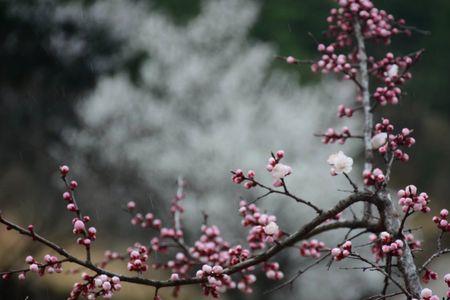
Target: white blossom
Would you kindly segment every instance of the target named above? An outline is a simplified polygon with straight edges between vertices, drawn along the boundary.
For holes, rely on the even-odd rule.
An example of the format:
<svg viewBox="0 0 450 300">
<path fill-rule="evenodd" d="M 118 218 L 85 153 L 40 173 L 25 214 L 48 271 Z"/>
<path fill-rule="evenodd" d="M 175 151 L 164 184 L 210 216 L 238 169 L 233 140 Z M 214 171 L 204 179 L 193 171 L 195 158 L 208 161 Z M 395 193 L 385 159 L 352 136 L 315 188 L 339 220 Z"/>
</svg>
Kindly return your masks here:
<svg viewBox="0 0 450 300">
<path fill-rule="evenodd" d="M 274 179 L 279 180 L 287 176 L 292 173 L 292 168 L 289 166 L 279 163 L 275 165 L 272 170 L 271 173 Z"/>
<path fill-rule="evenodd" d="M 387 139 L 387 133 L 385 132 L 381 132 L 372 137 L 371 141 L 372 147 L 373 149 L 377 149 L 384 145 L 386 143 Z"/>
<path fill-rule="evenodd" d="M 398 65 L 394 64 L 392 65 L 390 65 L 387 71 L 387 76 L 390 78 L 392 78 L 398 75 L 399 68 Z"/>
<path fill-rule="evenodd" d="M 327 161 L 332 167 L 330 171 L 334 174 L 348 173 L 351 172 L 353 163 L 353 158 L 346 156 L 342 151 L 338 151 L 340 152 L 330 155 Z"/>
<path fill-rule="evenodd" d="M 269 222 L 264 228 L 264 232 L 268 235 L 274 235 L 278 234 L 279 230 L 279 227 L 275 222 L 271 221 L 273 222 Z"/>
</svg>

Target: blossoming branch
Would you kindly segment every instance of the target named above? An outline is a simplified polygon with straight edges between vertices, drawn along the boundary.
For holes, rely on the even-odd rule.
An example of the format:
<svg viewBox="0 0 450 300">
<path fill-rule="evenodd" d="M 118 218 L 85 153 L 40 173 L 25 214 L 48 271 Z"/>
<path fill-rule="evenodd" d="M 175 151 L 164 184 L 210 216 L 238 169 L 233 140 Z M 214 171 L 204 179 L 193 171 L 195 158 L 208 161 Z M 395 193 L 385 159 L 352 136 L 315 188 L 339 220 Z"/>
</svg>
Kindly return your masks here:
<svg viewBox="0 0 450 300">
<path fill-rule="evenodd" d="M 74 241 L 86 251 L 83 258 L 76 257 L 58 244 L 45 238 L 34 225 L 20 226 L 0 214 L 0 221 L 5 227 L 49 248 L 52 252 L 40 259 L 31 255 L 24 258 L 24 268 L 0 272 L 3 281 L 14 278 L 24 280 L 34 273 L 41 276 L 61 273 L 67 263 L 77 264 L 84 271 L 67 298 L 108 299 L 121 290 L 123 283 L 155 287 L 154 300 L 161 299 L 159 291 L 164 288 L 172 288 L 175 297 L 184 285 L 200 285 L 205 296 L 217 297 L 231 288 L 245 293 L 252 293 L 259 272 L 276 282 L 270 293 L 292 284 L 307 271 L 323 264 L 341 264 L 353 259 L 364 265 L 357 269 L 376 271 L 384 277 L 380 292 L 369 299 L 384 299 L 401 294 L 408 299 L 435 300 L 440 298 L 429 289 L 421 286 L 440 276 L 429 268 L 430 263 L 450 250 L 441 246 L 442 236 L 450 231 L 447 209 L 443 209 L 432 220 L 440 234 L 436 252 L 418 267 L 412 254 L 425 246 L 405 226 L 410 215 L 430 212 L 431 198 L 412 183 L 397 192 L 398 204 L 388 190 L 391 171 L 396 162 L 408 162 L 411 158 L 408 149 L 415 144 L 412 128 L 398 129 L 387 117 L 374 124 L 374 111 L 404 101 L 404 86 L 412 77 L 411 70 L 423 54 L 423 49 L 402 56 L 389 52 L 381 57 L 370 56 L 366 44 L 388 45 L 395 36 L 402 34 L 409 36 L 415 31 L 402 19 L 397 19 L 386 11 L 376 8 L 371 0 L 338 0 L 327 19 L 328 28 L 322 42 L 317 45 L 318 59 L 299 59 L 292 56 L 282 57 L 288 64 L 310 65 L 312 71 L 323 74 L 334 74 L 354 83 L 356 92 L 354 102 L 341 104 L 337 109 L 337 118 L 363 118 L 363 127 L 355 134 L 345 126 L 340 130 L 329 128 L 319 135 L 325 144 L 337 142 L 341 144 L 348 142 L 362 143 L 364 154 L 363 173 L 359 176 L 352 173 L 354 160 L 342 151 L 330 155 L 327 161 L 332 176 L 344 176 L 352 188 L 349 195 L 330 208 L 317 207 L 314 200 L 307 200 L 291 192 L 287 180 L 297 172 L 290 167 L 284 151 L 280 150 L 270 155 L 266 167 L 274 181 L 266 184 L 255 171 L 238 169 L 231 171 L 232 182 L 262 194 L 254 198 L 241 201 L 239 211 L 243 227 L 247 230 L 246 243 L 234 244 L 224 239 L 219 228 L 205 216 L 199 235 L 195 241 L 186 240 L 183 224 L 185 183 L 181 177 L 170 209 L 171 221 L 166 223 L 155 213 L 140 211 L 135 202 L 126 203 L 132 225 L 149 229 L 153 233 L 149 243 L 136 242 L 122 255 L 118 249 L 106 250 L 104 260 L 93 262 L 90 254 L 98 234 L 90 215 L 82 213 L 83 202 L 76 201 L 75 193 L 79 186 L 77 181 L 69 179 L 69 166 L 61 166 L 59 171 L 66 189 L 62 196 L 67 210 L 73 214 L 72 221 Z M 261 211 L 257 203 L 275 194 L 291 200 L 312 212 L 309 220 L 290 233 L 281 228 L 276 215 Z M 279 253 L 291 247 L 298 249 L 298 255 L 310 261 L 308 265 L 288 278 L 276 258 Z M 346 228 L 347 233 L 337 245 L 327 245 L 319 239 L 320 233 Z M 171 273 L 165 280 L 153 280 L 148 274 L 150 269 L 165 269 Z M 123 261 L 125 274 L 108 271 L 108 264 L 115 260 Z M 450 273 L 442 277 L 449 290 L 445 297 L 450 298 Z M 358 215 L 352 208 L 357 203 L 364 203 L 364 209 Z M 364 237 L 368 240 L 364 245 L 354 245 L 354 239 Z M 351 211 L 354 218 L 347 220 L 341 218 L 344 211 Z M 155 255 L 167 258 L 162 262 L 156 262 Z M 372 255 L 365 255 L 362 248 L 369 248 Z M 363 187 L 357 184 L 357 176 L 364 183 Z"/>
</svg>

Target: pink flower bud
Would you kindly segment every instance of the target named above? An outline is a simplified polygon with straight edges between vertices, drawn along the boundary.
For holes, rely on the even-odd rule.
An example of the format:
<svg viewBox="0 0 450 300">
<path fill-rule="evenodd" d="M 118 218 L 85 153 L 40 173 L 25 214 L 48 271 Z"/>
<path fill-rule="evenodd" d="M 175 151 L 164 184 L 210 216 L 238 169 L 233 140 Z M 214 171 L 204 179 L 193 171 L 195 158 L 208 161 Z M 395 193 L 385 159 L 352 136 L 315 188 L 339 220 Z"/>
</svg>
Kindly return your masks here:
<svg viewBox="0 0 450 300">
<path fill-rule="evenodd" d="M 77 188 L 78 186 L 78 185 L 77 181 L 73 180 L 70 182 L 70 188 L 73 190 Z"/>
<path fill-rule="evenodd" d="M 89 235 L 95 235 L 96 233 L 96 228 L 94 227 L 90 227 L 88 230 Z"/>
<path fill-rule="evenodd" d="M 391 248 L 387 245 L 383 245 L 382 247 L 382 251 L 385 253 L 389 253 L 391 250 Z"/>
<path fill-rule="evenodd" d="M 59 167 L 59 168 L 61 175 L 62 176 L 66 176 L 69 172 L 70 169 L 69 168 L 67 165 L 63 165 Z"/>
<path fill-rule="evenodd" d="M 107 281 L 102 284 L 102 288 L 106 291 L 109 291 L 111 288 L 111 283 Z"/>
<path fill-rule="evenodd" d="M 339 256 L 341 254 L 341 250 L 338 248 L 333 248 L 331 251 L 331 255 L 334 257 Z"/>
<path fill-rule="evenodd" d="M 136 205 L 137 204 L 133 201 L 129 201 L 127 204 L 128 211 L 129 209 L 130 211 L 135 209 Z"/>
<path fill-rule="evenodd" d="M 135 250 L 133 250 L 130 254 L 130 258 L 135 259 L 139 258 L 140 256 L 139 252 Z"/>
<path fill-rule="evenodd" d="M 34 272 L 38 272 L 39 268 L 37 264 L 34 263 L 30 265 L 30 268 L 29 266 L 30 271 Z"/>
<path fill-rule="evenodd" d="M 74 229 L 76 232 L 80 232 L 84 231 L 85 227 L 84 221 L 83 223 L 81 220 L 76 220 L 74 224 Z"/>
<path fill-rule="evenodd" d="M 73 212 L 77 211 L 77 209 L 74 203 L 69 203 L 67 206 L 67 210 Z"/>
<path fill-rule="evenodd" d="M 423 289 L 422 290 L 420 296 L 423 298 L 430 298 L 432 295 L 432 291 L 430 289 L 426 288 L 425 288 Z"/>
<path fill-rule="evenodd" d="M 120 282 L 120 278 L 116 276 L 112 277 L 112 282 L 115 284 L 119 284 Z"/>
<path fill-rule="evenodd" d="M 69 193 L 71 192 L 64 192 L 63 195 L 63 199 L 67 201 L 71 200 L 72 198 L 71 194 Z"/>
<path fill-rule="evenodd" d="M 213 267 L 212 270 L 215 274 L 222 274 L 223 270 L 224 269 L 220 266 L 217 265 Z"/>
<path fill-rule="evenodd" d="M 202 266 L 202 271 L 207 274 L 211 273 L 212 269 L 212 267 L 208 265 L 206 265 L 206 264 Z"/>
<path fill-rule="evenodd" d="M 288 56 L 286 59 L 286 62 L 289 64 L 295 64 L 297 60 L 293 57 L 292 56 Z"/>
<path fill-rule="evenodd" d="M 282 159 L 283 158 L 285 154 L 284 150 L 278 150 L 276 153 L 276 157 L 279 159 Z"/>
</svg>

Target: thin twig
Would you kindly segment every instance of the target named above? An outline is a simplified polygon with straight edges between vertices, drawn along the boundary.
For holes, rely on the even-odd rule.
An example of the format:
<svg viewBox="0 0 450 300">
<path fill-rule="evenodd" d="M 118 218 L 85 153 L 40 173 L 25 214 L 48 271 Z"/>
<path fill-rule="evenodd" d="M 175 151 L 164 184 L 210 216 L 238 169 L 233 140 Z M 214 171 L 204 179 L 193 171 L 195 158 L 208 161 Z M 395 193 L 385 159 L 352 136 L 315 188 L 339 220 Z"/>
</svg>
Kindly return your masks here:
<svg viewBox="0 0 450 300">
<path fill-rule="evenodd" d="M 279 290 L 289 285 L 292 286 L 296 279 L 298 279 L 300 276 L 313 267 L 319 264 L 323 261 L 328 257 L 330 256 L 330 252 L 328 254 L 319 259 L 306 267 L 303 269 L 298 270 L 296 274 L 286 281 L 272 289 L 263 293 L 263 295 L 266 295 Z"/>
<path fill-rule="evenodd" d="M 366 299 L 367 300 L 380 300 L 390 298 L 395 296 L 405 294 L 402 292 L 393 292 L 395 293 L 391 293 L 386 295 L 378 295 L 372 296 Z"/>
<path fill-rule="evenodd" d="M 409 297 L 411 296 L 409 292 L 394 278 L 389 274 L 387 273 L 381 268 L 375 264 L 361 256 L 355 253 L 353 253 L 348 257 L 352 257 L 360 260 L 370 265 L 375 268 L 381 273 L 390 279 L 405 295 Z"/>
<path fill-rule="evenodd" d="M 358 187 L 351 179 L 347 173 L 343 172 L 344 175 L 352 186 L 354 190 L 355 193 L 358 192 Z"/>
<path fill-rule="evenodd" d="M 70 186 L 67 180 L 66 176 L 60 176 L 63 181 L 67 190 L 70 194 L 71 195 L 71 199 L 73 202 L 76 208 L 76 214 L 78 219 L 83 221 L 83 216 L 81 212 L 80 208 L 76 200 L 74 191 L 73 190 Z M 91 263 L 91 258 L 90 245 L 86 245 L 85 247 L 86 251 L 86 260 Z M 86 229 L 83 229 L 83 234 L 84 238 L 87 238 L 88 236 Z"/>
<path fill-rule="evenodd" d="M 435 253 L 428 258 L 422 265 L 418 270 L 418 273 L 422 272 L 433 260 L 439 257 L 444 254 L 450 253 L 450 248 L 445 248 Z"/>
<path fill-rule="evenodd" d="M 297 202 L 302 203 L 310 207 L 315 210 L 317 214 L 322 214 L 323 212 L 324 211 L 309 201 L 307 201 L 301 198 L 296 196 L 288 191 L 284 179 L 283 180 L 283 191 L 273 189 L 253 179 L 243 176 L 244 181 L 245 180 L 252 181 L 255 185 L 260 187 L 271 193 L 284 195 L 290 198 L 295 200 Z M 234 174 L 234 171 L 231 171 L 232 174 Z"/>
</svg>

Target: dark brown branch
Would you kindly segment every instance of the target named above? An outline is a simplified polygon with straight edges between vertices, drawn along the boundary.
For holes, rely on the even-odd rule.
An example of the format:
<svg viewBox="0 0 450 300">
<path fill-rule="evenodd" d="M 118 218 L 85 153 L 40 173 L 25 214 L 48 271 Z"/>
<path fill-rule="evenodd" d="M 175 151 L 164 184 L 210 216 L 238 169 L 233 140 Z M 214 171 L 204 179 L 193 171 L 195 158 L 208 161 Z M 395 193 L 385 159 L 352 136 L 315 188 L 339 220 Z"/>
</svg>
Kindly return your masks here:
<svg viewBox="0 0 450 300">
<path fill-rule="evenodd" d="M 350 135 L 345 137 L 347 139 L 364 139 L 364 136 L 362 135 Z M 326 137 L 326 134 L 320 133 L 315 133 L 314 136 L 319 137 Z"/>
</svg>

